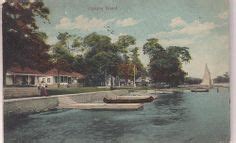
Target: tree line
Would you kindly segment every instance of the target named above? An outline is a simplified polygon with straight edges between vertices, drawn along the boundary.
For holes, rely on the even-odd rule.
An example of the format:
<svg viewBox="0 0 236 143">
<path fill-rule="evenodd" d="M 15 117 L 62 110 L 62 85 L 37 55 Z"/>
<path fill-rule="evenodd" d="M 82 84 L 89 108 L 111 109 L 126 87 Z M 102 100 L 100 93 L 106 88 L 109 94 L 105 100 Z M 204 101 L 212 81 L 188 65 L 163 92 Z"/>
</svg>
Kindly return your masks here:
<svg viewBox="0 0 236 143">
<path fill-rule="evenodd" d="M 109 36 L 99 34 L 94 32 L 84 37 L 70 34 L 66 32 L 64 33 L 59 33 L 57 37 L 58 41 L 51 47 L 50 56 L 54 66 L 58 71 L 76 71 L 86 75 L 86 84 L 92 86 L 104 84 L 106 77 L 110 76 L 117 77 L 128 80 L 134 76 L 133 72 L 134 64 L 136 68 L 136 76 L 139 77 L 146 75 L 146 71 L 144 67 L 139 58 L 138 47 L 130 48 L 128 47 L 135 44 L 135 38 L 129 35 L 124 35 L 120 36 L 116 42 L 112 43 Z"/>
<path fill-rule="evenodd" d="M 133 79 L 134 73 L 137 78 L 149 76 L 153 83 L 163 82 L 172 86 L 176 86 L 183 83 L 184 79 L 187 74 L 182 68 L 182 63 L 188 63 L 191 59 L 188 47 L 169 46 L 165 48 L 159 42 L 158 38 L 151 38 L 146 41 L 142 47 L 137 47 L 135 37 L 128 35 L 119 36 L 117 41 L 113 42 L 109 36 L 96 33 L 96 32 L 91 33 L 83 37 L 65 32 L 63 33 L 58 33 L 56 43 L 52 45 L 48 45 L 46 42 L 47 36 L 45 33 L 39 31 L 36 21 L 36 17 L 40 17 L 46 22 L 50 22 L 48 18 L 50 11 L 41 0 L 32 2 L 28 1 L 21 2 L 17 1 L 10 1 L 3 4 L 3 63 L 4 84 L 5 82 L 6 72 L 10 67 L 18 65 L 22 67 L 28 67 L 42 71 L 46 71 L 52 68 L 56 68 L 59 76 L 61 71 L 76 71 L 85 75 L 87 85 L 95 86 L 104 83 L 107 76 L 114 77 L 120 79 L 125 79 L 126 83 L 127 83 L 129 79 Z M 140 48 L 143 52 L 143 53 L 149 56 L 150 61 L 147 70 L 143 65 L 139 57 Z"/>
<path fill-rule="evenodd" d="M 217 77 L 213 79 L 214 83 L 229 83 L 230 81 L 230 77 L 228 72 L 225 73 L 225 74 L 218 76 Z"/>
</svg>

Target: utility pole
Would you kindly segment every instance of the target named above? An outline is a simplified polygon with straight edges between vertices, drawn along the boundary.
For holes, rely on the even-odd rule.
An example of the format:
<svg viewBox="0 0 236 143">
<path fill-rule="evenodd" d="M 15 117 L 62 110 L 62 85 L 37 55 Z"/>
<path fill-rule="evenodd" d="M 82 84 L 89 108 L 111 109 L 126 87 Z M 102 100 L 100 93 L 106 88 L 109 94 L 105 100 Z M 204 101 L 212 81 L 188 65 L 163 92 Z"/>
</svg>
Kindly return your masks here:
<svg viewBox="0 0 236 143">
<path fill-rule="evenodd" d="M 135 64 L 133 69 L 134 73 L 134 80 L 133 78 L 134 82 L 133 80 L 133 86 L 136 87 L 136 83 L 135 80 L 136 82 L 135 78 L 136 70 Z"/>
</svg>

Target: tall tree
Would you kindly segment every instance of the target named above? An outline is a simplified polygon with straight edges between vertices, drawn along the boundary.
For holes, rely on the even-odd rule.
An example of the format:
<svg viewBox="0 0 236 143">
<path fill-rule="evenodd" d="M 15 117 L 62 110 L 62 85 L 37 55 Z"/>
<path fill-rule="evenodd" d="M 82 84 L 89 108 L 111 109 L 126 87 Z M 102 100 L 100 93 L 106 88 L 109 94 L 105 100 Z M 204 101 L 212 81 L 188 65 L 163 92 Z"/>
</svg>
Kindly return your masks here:
<svg viewBox="0 0 236 143">
<path fill-rule="evenodd" d="M 73 40 L 72 45 L 71 44 L 72 49 L 78 53 L 80 52 L 80 56 L 81 54 L 83 56 L 84 53 L 83 52 L 85 51 L 85 47 L 83 42 L 83 38 L 80 36 L 75 36 L 74 34 L 73 38 L 74 36 Z"/>
<path fill-rule="evenodd" d="M 136 41 L 136 40 L 133 36 L 127 35 L 121 35 L 120 37 L 119 35 L 117 42 L 116 40 L 115 45 L 118 51 L 122 53 L 128 53 L 128 47 L 131 45 L 135 45 Z"/>
<path fill-rule="evenodd" d="M 142 77 L 146 76 L 146 71 L 139 57 L 139 52 L 138 54 L 139 49 L 140 48 L 136 47 L 135 48 L 131 50 L 132 55 L 131 53 L 131 58 L 132 62 L 131 60 L 132 64 L 136 65 L 135 66 L 137 71 L 136 72 L 136 77 L 138 78 L 142 76 L 144 76 Z"/>
<path fill-rule="evenodd" d="M 122 35 L 120 36 L 119 36 L 117 41 L 114 44 L 115 46 L 122 58 L 122 64 L 119 65 L 118 70 L 119 70 L 118 72 L 120 77 L 125 79 L 126 83 L 129 81 L 127 80 L 133 77 L 133 69 L 134 65 L 132 63 L 129 54 L 128 56 L 129 48 L 131 45 L 135 45 L 136 41 L 136 40 L 133 36 L 127 35 Z"/>
<path fill-rule="evenodd" d="M 113 76 L 117 76 L 119 73 L 119 66 L 124 60 L 124 55 L 125 57 L 128 50 L 127 49 L 130 45 L 135 43 L 135 39 L 131 36 L 127 35 L 120 36 L 116 42 L 114 43 L 111 42 L 111 38 L 107 36 L 98 34 L 96 33 L 91 33 L 84 38 L 84 44 L 87 48 L 88 50 L 86 54 L 85 55 L 85 61 L 88 75 L 89 81 L 96 83 L 94 84 L 99 84 L 104 81 L 108 75 Z"/>
<path fill-rule="evenodd" d="M 164 48 L 158 43 L 158 39 L 153 38 L 147 40 L 143 47 L 144 54 L 148 54 L 150 58 L 149 68 L 150 66 L 149 72 L 151 77 L 154 82 L 164 82 L 171 85 L 172 86 L 176 86 L 182 82 L 184 81 L 184 77 L 188 74 L 182 70 L 182 63 L 184 62 L 188 62 L 192 59 L 189 52 L 189 48 L 185 47 L 169 46 L 171 47 Z"/>
<path fill-rule="evenodd" d="M 26 1 L 10 0 L 3 3 L 3 8 L 2 15 L 3 21 L 2 25 L 3 33 L 3 80 L 4 86 L 6 82 L 5 80 L 7 70 L 12 66 L 30 67 L 41 71 L 46 70 L 49 64 L 48 60 L 49 56 L 47 53 L 49 49 L 49 45 L 45 44 L 45 39 L 47 38 L 46 34 L 39 31 L 36 21 L 36 17 L 39 17 L 43 19 L 47 22 L 49 22 L 48 16 L 49 14 L 49 9 L 45 6 L 43 2 L 39 0 L 34 2 Z"/>
<path fill-rule="evenodd" d="M 120 56 L 117 53 L 117 51 L 111 41 L 110 37 L 103 35 L 102 35 L 95 33 L 91 33 L 84 38 L 84 45 L 86 46 L 88 50 L 86 54 L 85 55 L 85 62 L 86 66 L 87 80 L 88 84 L 93 85 L 99 85 L 103 82 L 105 82 L 105 78 L 109 75 L 115 75 L 117 70 L 116 69 L 118 64 L 120 60 Z"/>
<path fill-rule="evenodd" d="M 70 43 L 69 42 L 70 40 L 73 36 L 68 33 L 69 32 L 65 32 L 63 33 L 59 32 L 58 37 L 57 35 L 57 39 L 60 40 L 56 43 L 59 45 L 64 46 L 62 47 L 70 49 Z"/>
<path fill-rule="evenodd" d="M 57 37 L 58 41 L 55 45 L 52 46 L 51 61 L 53 64 L 54 68 L 58 69 L 57 70 L 58 78 L 58 88 L 60 85 L 60 81 L 59 79 L 61 70 L 62 71 L 72 71 L 73 63 L 74 65 L 75 60 L 74 56 L 73 56 L 68 48 L 69 46 L 67 41 L 69 40 L 70 36 L 68 33 L 59 33 Z"/>
</svg>

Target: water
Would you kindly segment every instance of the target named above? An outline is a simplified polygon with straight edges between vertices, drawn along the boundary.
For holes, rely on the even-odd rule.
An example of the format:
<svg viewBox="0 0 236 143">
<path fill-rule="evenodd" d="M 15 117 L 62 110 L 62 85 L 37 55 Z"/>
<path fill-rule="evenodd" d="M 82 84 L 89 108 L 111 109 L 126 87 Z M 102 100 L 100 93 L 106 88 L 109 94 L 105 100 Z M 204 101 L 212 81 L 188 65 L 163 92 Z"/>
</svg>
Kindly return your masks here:
<svg viewBox="0 0 236 143">
<path fill-rule="evenodd" d="M 162 95 L 156 100 L 154 102 L 145 104 L 143 110 L 135 111 L 101 111 L 71 110 L 58 110 L 34 114 L 27 117 L 14 119 L 14 121 L 9 120 L 5 121 L 5 142 L 8 143 L 227 143 L 230 137 L 230 131 L 229 120 L 230 116 L 229 107 L 229 93 L 228 89 L 221 88 L 218 94 L 215 88 L 208 93 L 194 93 L 188 92 L 181 94 L 176 94 Z"/>
</svg>

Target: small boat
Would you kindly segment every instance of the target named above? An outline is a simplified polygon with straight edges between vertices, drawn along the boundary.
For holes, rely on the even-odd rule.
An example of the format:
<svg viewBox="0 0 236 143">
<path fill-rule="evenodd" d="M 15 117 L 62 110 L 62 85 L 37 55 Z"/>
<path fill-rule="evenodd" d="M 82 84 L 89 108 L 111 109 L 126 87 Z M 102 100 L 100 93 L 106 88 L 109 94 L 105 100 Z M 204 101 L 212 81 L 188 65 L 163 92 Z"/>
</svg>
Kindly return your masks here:
<svg viewBox="0 0 236 143">
<path fill-rule="evenodd" d="M 212 88 L 212 81 L 210 72 L 206 63 L 205 68 L 205 69 L 202 81 L 198 86 L 192 89 L 191 88 L 191 92 L 209 92 L 209 88 Z"/>
<path fill-rule="evenodd" d="M 117 96 L 112 98 L 104 97 L 103 100 L 105 103 L 137 103 L 152 102 L 154 99 L 154 97 L 150 96 Z"/>
<path fill-rule="evenodd" d="M 203 89 L 197 88 L 199 89 L 192 89 L 191 92 L 209 92 L 209 89 Z"/>
</svg>

